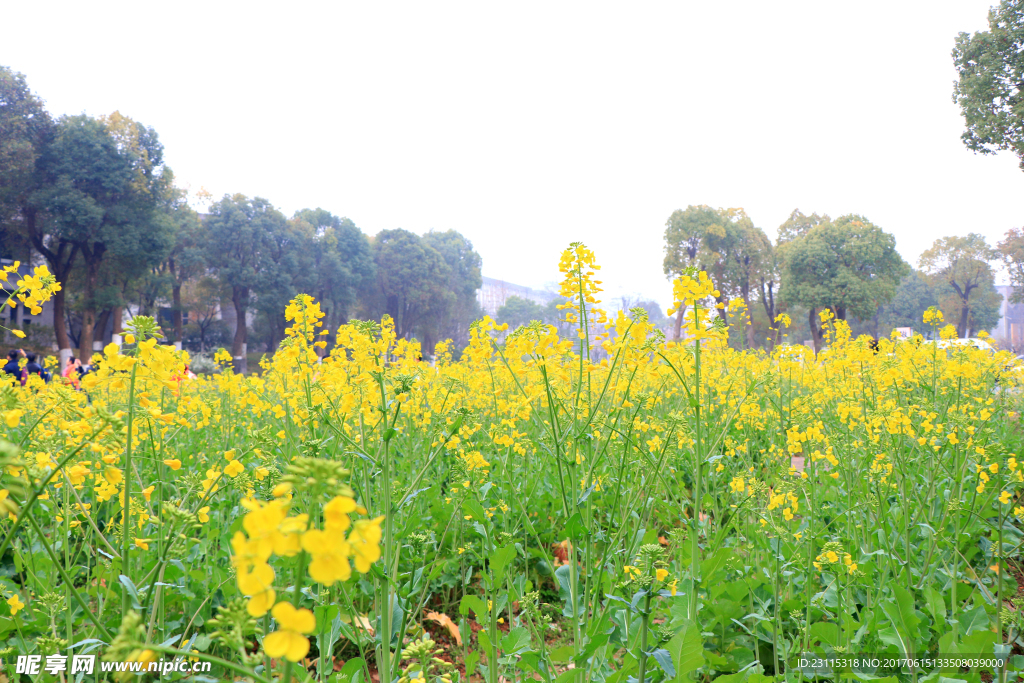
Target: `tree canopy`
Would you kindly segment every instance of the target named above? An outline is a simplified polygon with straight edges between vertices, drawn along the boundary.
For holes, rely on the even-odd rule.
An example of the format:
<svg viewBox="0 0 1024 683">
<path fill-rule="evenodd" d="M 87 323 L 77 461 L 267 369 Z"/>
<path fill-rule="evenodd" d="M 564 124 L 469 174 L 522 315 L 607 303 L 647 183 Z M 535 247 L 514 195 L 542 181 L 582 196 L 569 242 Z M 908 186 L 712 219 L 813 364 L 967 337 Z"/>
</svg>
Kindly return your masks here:
<svg viewBox="0 0 1024 683">
<path fill-rule="evenodd" d="M 1003 0 L 998 7 L 990 9 L 988 18 L 989 30 L 969 34 L 963 31 L 958 35 L 952 55 L 959 76 L 954 89 L 954 100 L 959 106 L 967 128 L 960 137 L 969 150 L 984 154 L 992 154 L 1002 150 L 1010 150 L 1021 159 L 1021 167 L 1024 171 L 1024 93 L 1020 90 L 1024 78 L 1024 12 L 1020 0 Z"/>
<path fill-rule="evenodd" d="M 850 214 L 831 221 L 821 222 L 787 244 L 784 252 L 783 281 L 780 296 L 786 303 L 799 305 L 808 308 L 808 320 L 817 347 L 821 345 L 822 332 L 817 322 L 817 313 L 823 309 L 830 309 L 837 319 L 846 320 L 849 315 L 862 320 L 874 316 L 879 306 L 891 300 L 901 279 L 909 272 L 909 267 L 896 251 L 894 237 L 861 216 Z"/>
<path fill-rule="evenodd" d="M 979 295 L 985 292 L 994 292 L 994 275 L 990 262 L 998 256 L 981 234 L 973 233 L 964 236 L 954 236 L 937 239 L 930 248 L 924 251 L 920 257 L 919 266 L 938 282 L 947 284 L 956 300 L 955 308 L 958 334 L 962 337 L 966 336 L 969 327 L 977 328 L 988 320 L 977 320 L 980 307 L 991 309 L 991 294 L 986 298 Z M 947 301 L 946 312 L 955 307 Z M 994 323 L 986 326 L 992 327 Z"/>
</svg>

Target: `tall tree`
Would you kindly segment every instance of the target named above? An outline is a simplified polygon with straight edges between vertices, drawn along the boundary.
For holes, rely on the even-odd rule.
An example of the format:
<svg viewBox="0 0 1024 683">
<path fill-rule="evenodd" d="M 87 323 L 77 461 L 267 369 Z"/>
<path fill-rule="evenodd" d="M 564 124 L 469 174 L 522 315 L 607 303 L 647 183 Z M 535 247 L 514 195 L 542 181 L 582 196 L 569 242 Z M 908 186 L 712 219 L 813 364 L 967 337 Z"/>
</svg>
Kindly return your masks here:
<svg viewBox="0 0 1024 683">
<path fill-rule="evenodd" d="M 206 270 L 206 231 L 197 212 L 189 205 L 186 193 L 177 189 L 168 199 L 165 210 L 174 228 L 174 243 L 164 262 L 161 266 L 169 275 L 171 283 L 173 340 L 180 343 L 183 339 L 183 312 L 182 289 L 186 283 L 202 276 Z"/>
<path fill-rule="evenodd" d="M 267 230 L 262 271 L 252 291 L 255 301 L 255 307 L 260 316 L 262 327 L 266 333 L 267 353 L 273 353 L 285 335 L 286 322 L 284 315 L 288 303 L 299 293 L 313 292 L 317 282 L 315 266 L 315 239 L 313 231 L 309 225 L 302 221 L 288 220 Z"/>
<path fill-rule="evenodd" d="M 376 281 L 367 299 L 372 317 L 386 313 L 394 320 L 396 333 L 399 337 L 411 338 L 433 311 L 439 310 L 456 296 L 446 288 L 451 277 L 451 269 L 437 250 L 426 244 L 418 235 L 402 229 L 381 230 L 373 239 L 372 249 L 376 270 Z"/>
<path fill-rule="evenodd" d="M 312 230 L 314 243 L 313 254 L 316 283 L 311 293 L 322 303 L 327 327 L 333 328 L 346 321 L 356 306 L 359 291 L 370 283 L 374 276 L 374 265 L 369 239 L 350 219 L 336 216 L 321 208 L 299 210 L 292 219 L 308 224 Z"/>
<path fill-rule="evenodd" d="M 890 334 L 893 328 L 899 327 L 922 328 L 924 311 L 939 304 L 935 285 L 925 273 L 915 269 L 902 278 L 890 302 L 882 306 L 878 314 L 879 333 Z"/>
<path fill-rule="evenodd" d="M 1017 303 L 1024 302 L 1024 229 L 1011 228 L 1006 234 L 1003 240 L 997 244 L 999 255 L 1007 271 L 1013 291 L 1010 302 Z"/>
<path fill-rule="evenodd" d="M 206 261 L 214 275 L 230 288 L 236 321 L 232 347 L 236 371 L 246 372 L 247 315 L 253 288 L 263 285 L 265 271 L 270 267 L 268 253 L 271 246 L 271 235 L 286 229 L 285 217 L 265 199 L 257 197 L 252 199 L 240 194 L 231 196 L 227 195 L 211 206 L 205 225 L 207 232 Z"/>
<path fill-rule="evenodd" d="M 71 259 L 77 251 L 83 260 L 81 349 L 84 354 L 91 353 L 98 306 L 96 297 L 103 261 L 113 254 L 136 265 L 146 262 L 155 264 L 164 258 L 171 241 L 170 224 L 158 209 L 173 180 L 173 175 L 162 166 L 162 147 L 154 131 L 116 112 L 110 116 L 97 120 L 84 115 L 61 118 L 53 143 L 47 147 L 39 162 L 46 179 L 46 186 L 34 194 L 34 203 L 47 214 L 52 230 L 50 234 L 32 232 L 34 245 L 49 259 L 59 260 L 60 250 L 70 245 Z"/>
<path fill-rule="evenodd" d="M 482 285 L 482 260 L 470 241 L 454 229 L 442 232 L 429 232 L 423 236 L 423 243 L 438 252 L 448 267 L 449 273 L 446 290 L 455 296 L 446 298 L 446 305 L 437 308 L 424 326 L 423 332 L 424 350 L 432 355 L 435 343 L 443 339 L 452 339 L 459 349 L 468 344 L 470 323 L 482 317 L 482 311 L 475 295 Z"/>
<path fill-rule="evenodd" d="M 690 205 L 684 210 L 675 210 L 666 222 L 663 267 L 664 274 L 672 281 L 689 268 L 702 269 L 711 258 L 713 253 L 708 244 L 709 237 L 724 237 L 725 233 L 719 212 L 706 205 Z M 681 306 L 676 315 L 674 327 L 674 339 L 680 339 L 682 321 L 685 311 Z"/>
<path fill-rule="evenodd" d="M 997 253 L 990 247 L 984 237 L 977 233 L 970 233 L 965 236 L 954 236 L 937 239 L 930 248 L 923 252 L 919 261 L 919 267 L 939 282 L 944 282 L 952 289 L 956 297 L 956 304 L 954 313 L 958 319 L 957 329 L 959 337 L 965 337 L 971 322 L 972 306 L 972 297 L 995 279 L 990 262 L 997 257 Z"/>
<path fill-rule="evenodd" d="M 1024 169 L 1024 93 L 1021 88 L 1024 81 L 1024 8 L 1020 0 L 1003 0 L 998 7 L 990 9 L 988 19 L 989 31 L 976 32 L 973 36 L 963 31 L 958 35 L 952 55 L 959 76 L 954 89 L 954 99 L 960 108 L 967 127 L 961 138 L 968 149 L 985 154 L 992 154 L 1000 150 L 1012 150 L 1021 160 L 1021 168 Z"/>
<path fill-rule="evenodd" d="M 807 215 L 803 213 L 798 209 L 794 209 L 788 219 L 778 227 L 777 238 L 778 244 L 784 244 L 804 236 L 813 228 L 832 221 L 826 213 L 821 215 L 814 213 Z"/>
<path fill-rule="evenodd" d="M 760 289 L 765 282 L 765 270 L 771 269 L 772 246 L 770 240 L 762 229 L 756 227 L 743 209 L 719 210 L 724 228 L 724 238 L 712 237 L 711 241 L 717 255 L 716 284 L 720 292 L 719 302 L 723 304 L 728 297 L 739 297 L 744 301 L 748 314 L 744 330 L 747 348 L 755 348 L 755 339 L 751 304 L 754 292 Z M 719 311 L 724 315 L 724 308 Z"/>
<path fill-rule="evenodd" d="M 38 160 L 52 139 L 54 126 L 41 101 L 29 88 L 24 76 L 0 65 L 0 257 L 26 261 L 30 259 L 31 237 L 37 233 L 45 235 L 44 219 L 32 200 L 43 181 L 38 166 Z M 61 283 L 66 283 L 76 255 L 69 244 L 44 253 L 50 269 Z M 65 307 L 67 292 L 66 287 L 54 295 L 56 334 L 64 349 L 69 345 L 65 319 Z M 52 245 L 51 240 L 39 238 L 44 247 Z"/>
<path fill-rule="evenodd" d="M 895 250 L 895 238 L 863 217 L 852 214 L 811 227 L 806 233 L 785 245 L 781 297 L 786 303 L 804 305 L 809 309 L 808 320 L 816 350 L 820 350 L 824 332 L 818 323 L 818 313 L 827 307 L 838 319 L 845 320 L 851 315 L 861 320 L 871 318 L 881 305 L 891 300 L 902 277 L 909 272 L 909 267 Z"/>
<path fill-rule="evenodd" d="M 53 123 L 40 100 L 29 88 L 23 75 L 0 65 L 0 257 L 28 260 L 24 225 L 30 213 L 34 214 L 30 200 L 32 193 L 38 189 L 37 161 L 53 135 Z"/>
</svg>

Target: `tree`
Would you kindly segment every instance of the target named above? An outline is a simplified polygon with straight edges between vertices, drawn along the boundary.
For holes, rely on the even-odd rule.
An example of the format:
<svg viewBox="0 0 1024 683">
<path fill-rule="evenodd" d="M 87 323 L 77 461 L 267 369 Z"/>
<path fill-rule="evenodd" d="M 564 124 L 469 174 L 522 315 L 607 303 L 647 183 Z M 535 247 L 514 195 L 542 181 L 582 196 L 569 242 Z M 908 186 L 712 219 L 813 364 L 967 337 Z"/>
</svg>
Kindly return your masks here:
<svg viewBox="0 0 1024 683">
<path fill-rule="evenodd" d="M 937 306 L 936 288 L 925 273 L 915 269 L 903 278 L 897 288 L 891 301 L 883 305 L 878 313 L 879 332 L 886 331 L 886 337 L 895 327 L 908 327 L 921 330 L 924 312 L 933 306 Z"/>
<path fill-rule="evenodd" d="M 231 288 L 231 298 L 236 318 L 232 349 L 236 370 L 243 373 L 248 370 L 245 356 L 247 337 L 247 316 L 253 289 L 265 284 L 265 272 L 272 267 L 269 252 L 272 247 L 272 234 L 285 231 L 286 218 L 265 199 L 257 197 L 251 199 L 240 193 L 232 196 L 226 195 L 218 202 L 212 205 L 206 222 L 207 238 L 205 259 L 213 274 L 225 285 Z"/>
<path fill-rule="evenodd" d="M 808 215 L 803 214 L 799 209 L 794 209 L 788 219 L 780 225 L 777 231 L 777 240 L 779 245 L 787 243 L 804 236 L 812 229 L 817 226 L 831 222 L 830 217 L 826 214 L 819 215 L 815 213 Z"/>
<path fill-rule="evenodd" d="M 445 304 L 433 310 L 432 315 L 423 328 L 423 349 L 432 355 L 435 342 L 444 339 L 452 339 L 459 350 L 469 342 L 469 324 L 483 316 L 475 294 L 482 285 L 481 265 L 482 260 L 470 241 L 454 229 L 442 232 L 430 231 L 422 237 L 425 245 L 438 251 L 448 268 L 450 274 L 445 288 L 454 296 L 445 298 Z"/>
<path fill-rule="evenodd" d="M 454 302 L 455 294 L 446 289 L 451 277 L 451 269 L 439 252 L 413 233 L 400 229 L 382 230 L 373 239 L 372 250 L 376 271 L 376 281 L 366 297 L 370 315 L 376 318 L 385 313 L 394 320 L 396 334 L 403 338 L 411 338 L 432 313 Z"/>
<path fill-rule="evenodd" d="M 972 318 L 972 294 L 978 290 L 984 289 L 987 284 L 994 282 L 994 275 L 989 262 L 998 255 L 988 244 L 983 236 L 977 233 L 970 233 L 964 237 L 954 236 L 937 239 L 929 249 L 922 253 L 919 262 L 919 267 L 930 275 L 934 281 L 946 283 L 953 291 L 956 297 L 955 305 L 948 304 L 958 320 L 957 327 L 958 334 L 961 338 L 965 337 Z"/>
<path fill-rule="evenodd" d="M 301 221 L 289 220 L 267 231 L 267 247 L 265 251 L 264 267 L 253 289 L 255 305 L 265 337 L 267 353 L 274 353 L 280 341 L 284 339 L 286 324 L 284 313 L 289 302 L 299 293 L 311 293 L 316 286 L 315 251 L 314 235 L 309 225 Z"/>
<path fill-rule="evenodd" d="M 747 348 L 755 348 L 755 338 L 751 305 L 753 292 L 764 288 L 772 268 L 773 246 L 764 231 L 756 227 L 743 209 L 720 210 L 724 230 L 721 238 L 712 235 L 710 241 L 717 258 L 715 283 L 720 293 L 718 300 L 723 305 L 730 296 L 742 298 L 748 312 L 745 330 Z M 724 317 L 724 307 L 719 311 Z"/>
<path fill-rule="evenodd" d="M 28 245 L 26 241 L 24 224 L 32 210 L 30 198 L 38 186 L 37 160 L 53 135 L 53 123 L 39 98 L 29 90 L 24 76 L 0 65 L 0 257 L 28 260 Z"/>
<path fill-rule="evenodd" d="M 780 299 L 789 304 L 799 304 L 808 308 L 808 320 L 816 350 L 820 350 L 824 331 L 818 324 L 817 315 L 823 309 L 829 309 L 837 319 L 846 320 L 849 315 L 862 320 L 872 317 L 881 305 L 891 300 L 902 277 L 910 270 L 895 249 L 895 238 L 863 217 L 852 214 L 811 227 L 806 233 L 786 244 L 783 253 L 784 262 Z"/>
<path fill-rule="evenodd" d="M 338 217 L 323 209 L 300 209 L 292 219 L 310 225 L 314 237 L 313 256 L 316 283 L 311 294 L 316 297 L 323 307 L 327 327 L 334 328 L 347 320 L 357 303 L 359 291 L 372 282 L 375 272 L 369 239 L 350 219 Z"/>
<path fill-rule="evenodd" d="M 173 340 L 179 342 L 183 341 L 183 314 L 185 310 L 182 298 L 182 289 L 187 283 L 204 274 L 206 270 L 206 250 L 205 245 L 207 234 L 198 214 L 188 203 L 186 193 L 178 189 L 169 199 L 166 209 L 174 227 L 174 243 L 162 267 L 169 274 L 171 282 Z"/>
<path fill-rule="evenodd" d="M 1006 234 L 1003 240 L 997 244 L 998 253 L 1006 268 L 1013 291 L 1010 301 L 1014 303 L 1024 302 L 1024 229 L 1011 228 Z"/>
<path fill-rule="evenodd" d="M 721 217 L 717 211 L 706 205 L 690 205 L 684 210 L 675 210 L 666 222 L 663 267 L 664 274 L 671 280 L 677 278 L 689 268 L 703 269 L 705 264 L 713 257 L 708 244 L 709 236 L 724 236 Z M 674 339 L 680 339 L 682 321 L 685 311 L 681 306 L 677 313 L 674 328 Z"/>
<path fill-rule="evenodd" d="M 218 321 L 217 317 L 220 312 L 224 286 L 214 278 L 207 276 L 198 279 L 186 281 L 182 286 L 181 303 L 184 311 L 188 313 L 190 325 L 194 325 L 200 339 L 200 352 L 206 352 L 207 336 L 211 327 Z"/>
<path fill-rule="evenodd" d="M 52 139 L 54 126 L 41 101 L 28 87 L 24 76 L 0 65 L 0 256 L 26 262 L 30 260 L 31 237 L 34 233 L 43 232 L 43 219 L 32 201 L 43 180 L 39 171 L 38 161 Z M 68 244 L 49 253 L 48 266 L 59 282 L 66 283 L 76 255 Z M 54 295 L 55 331 L 63 349 L 68 346 L 64 310 L 67 294 L 66 286 Z M 19 308 L 17 323 L 20 327 L 21 317 Z"/>
<path fill-rule="evenodd" d="M 84 271 L 82 282 L 82 330 L 79 344 L 83 354 L 91 353 L 98 303 L 96 296 L 104 260 L 113 257 L 137 267 L 146 268 L 162 260 L 170 247 L 172 236 L 170 223 L 158 209 L 172 185 L 173 175 L 162 166 L 162 146 L 153 130 L 115 112 L 102 120 L 80 115 L 60 119 L 53 142 L 46 149 L 39 161 L 46 185 L 35 193 L 32 201 L 47 217 L 48 233 L 30 227 L 33 244 L 49 260 L 69 269 L 76 253 L 81 255 Z M 67 261 L 61 262 L 62 250 L 70 250 Z"/>
<path fill-rule="evenodd" d="M 1000 150 L 1012 150 L 1021 160 L 1021 168 L 1024 169 L 1024 94 L 1020 88 L 1024 78 L 1024 13 L 1020 0 L 1003 0 L 998 8 L 990 9 L 988 18 L 989 30 L 970 34 L 962 32 L 958 35 L 952 55 L 959 76 L 954 88 L 954 100 L 960 107 L 966 126 L 961 138 L 966 147 L 977 153 L 992 154 Z"/>
<path fill-rule="evenodd" d="M 496 321 L 501 324 L 508 324 L 511 330 L 527 324 L 534 320 L 542 321 L 544 316 L 544 308 L 535 301 L 515 296 L 510 296 L 496 314 Z"/>
</svg>

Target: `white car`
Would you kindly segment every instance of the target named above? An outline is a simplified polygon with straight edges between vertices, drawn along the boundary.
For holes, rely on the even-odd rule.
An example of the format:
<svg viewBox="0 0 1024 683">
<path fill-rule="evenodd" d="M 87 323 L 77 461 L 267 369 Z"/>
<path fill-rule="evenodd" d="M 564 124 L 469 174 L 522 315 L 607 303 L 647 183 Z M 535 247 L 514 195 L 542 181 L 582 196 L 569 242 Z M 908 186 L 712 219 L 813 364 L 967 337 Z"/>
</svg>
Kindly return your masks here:
<svg viewBox="0 0 1024 683">
<path fill-rule="evenodd" d="M 995 348 L 990 343 L 983 339 L 977 338 L 958 338 L 946 340 L 925 340 L 925 344 L 936 344 L 939 349 L 949 349 L 964 346 L 969 346 L 991 352 L 995 352 Z"/>
</svg>

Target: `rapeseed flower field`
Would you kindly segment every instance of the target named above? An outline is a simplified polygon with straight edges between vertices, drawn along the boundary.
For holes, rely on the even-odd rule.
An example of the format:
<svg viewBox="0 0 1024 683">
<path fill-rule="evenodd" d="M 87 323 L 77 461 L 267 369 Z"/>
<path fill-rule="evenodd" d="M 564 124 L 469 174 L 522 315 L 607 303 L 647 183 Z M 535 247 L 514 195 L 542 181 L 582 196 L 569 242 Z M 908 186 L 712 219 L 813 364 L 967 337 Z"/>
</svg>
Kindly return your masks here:
<svg viewBox="0 0 1024 683">
<path fill-rule="evenodd" d="M 821 352 L 778 344 L 771 353 L 729 349 L 727 324 L 742 307 L 715 308 L 716 285 L 701 271 L 675 281 L 673 312 L 684 311 L 683 339 L 668 342 L 642 311 L 603 311 L 596 256 L 578 243 L 560 256 L 565 319 L 577 332 L 570 340 L 538 322 L 510 331 L 487 317 L 476 324 L 458 361 L 443 342 L 430 363 L 421 360 L 418 342 L 397 338 L 392 320 L 354 322 L 324 330 L 318 303 L 304 294 L 287 307 L 288 337 L 258 375 L 219 374 L 190 380 L 187 355 L 161 343 L 154 321 L 137 317 L 124 346 L 106 347 L 80 386 L 37 380 L 0 390 L 0 513 L 1 656 L 97 653 L 107 660 L 147 662 L 174 656 L 213 664 L 207 679 L 363 683 L 541 680 L 547 683 L 800 680 L 806 656 L 904 658 L 912 663 L 857 672 L 836 663 L 826 675 L 847 678 L 1006 680 L 1023 667 L 1018 585 L 1024 482 L 1020 414 L 1024 373 L 1010 354 L 931 342 L 853 339 L 845 322 L 823 315 L 829 345 Z M 37 307 L 60 285 L 42 268 L 19 284 L 15 299 Z M 916 666 L 935 654 L 1007 658 L 1003 667 Z M 935 310 L 921 322 L 940 336 L 955 336 Z"/>
</svg>

